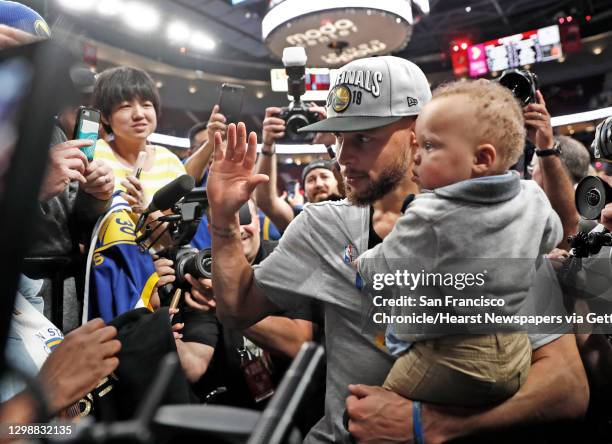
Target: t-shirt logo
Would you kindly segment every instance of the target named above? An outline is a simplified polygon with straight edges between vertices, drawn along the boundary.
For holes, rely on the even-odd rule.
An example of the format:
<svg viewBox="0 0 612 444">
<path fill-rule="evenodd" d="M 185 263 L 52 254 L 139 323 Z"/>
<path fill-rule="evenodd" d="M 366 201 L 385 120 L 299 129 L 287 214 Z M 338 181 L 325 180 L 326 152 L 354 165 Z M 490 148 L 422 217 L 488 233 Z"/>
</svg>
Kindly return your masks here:
<svg viewBox="0 0 612 444">
<path fill-rule="evenodd" d="M 327 106 L 332 108 L 336 113 L 341 113 L 345 111 L 349 106 L 351 102 L 351 92 L 349 88 L 343 85 L 338 85 L 332 89 L 328 95 Z"/>
<path fill-rule="evenodd" d="M 344 253 L 344 257 L 343 259 L 344 263 L 349 264 L 354 260 L 355 256 L 355 248 L 352 244 L 348 244 L 345 248 Z"/>
<path fill-rule="evenodd" d="M 418 100 L 412 97 L 408 96 L 407 99 L 408 106 L 410 107 L 418 105 Z"/>
</svg>

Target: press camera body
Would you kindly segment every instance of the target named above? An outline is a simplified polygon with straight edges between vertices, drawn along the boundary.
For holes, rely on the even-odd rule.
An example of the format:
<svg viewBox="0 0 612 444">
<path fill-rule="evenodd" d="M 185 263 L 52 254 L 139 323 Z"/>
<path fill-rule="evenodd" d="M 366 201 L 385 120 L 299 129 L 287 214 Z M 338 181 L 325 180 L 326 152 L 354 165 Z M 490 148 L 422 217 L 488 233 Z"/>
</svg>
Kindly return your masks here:
<svg viewBox="0 0 612 444">
<path fill-rule="evenodd" d="M 167 227 L 163 232 L 168 232 L 174 244 L 156 253 L 160 256 L 172 260 L 176 278 L 174 283 L 166 286 L 160 295 L 163 298 L 169 296 L 174 288 L 190 289 L 190 285 L 184 277 L 188 273 L 197 279 L 202 278 L 211 278 L 211 256 L 210 249 L 199 251 L 188 244 L 193 238 L 202 219 L 207 203 L 206 188 L 194 188 L 170 208 L 172 214 L 161 216 L 157 220 L 146 225 L 144 234 L 136 240 L 142 249 L 148 250 L 155 245 L 161 236 L 156 229 L 163 223 L 167 223 Z M 152 240 L 154 233 L 156 237 Z M 148 240 L 148 245 L 144 242 Z"/>
<path fill-rule="evenodd" d="M 288 106 L 281 108 L 281 111 L 275 116 L 284 120 L 286 125 L 285 136 L 277 142 L 281 143 L 310 143 L 314 139 L 315 133 L 311 132 L 302 133 L 298 133 L 299 129 L 318 121 L 319 117 L 318 113 L 309 111 L 307 106 L 305 106 L 301 99 L 305 92 L 305 68 L 307 57 L 304 48 L 300 47 L 289 47 L 284 49 L 283 54 L 283 62 L 288 78 L 288 94 L 293 98 Z"/>
</svg>

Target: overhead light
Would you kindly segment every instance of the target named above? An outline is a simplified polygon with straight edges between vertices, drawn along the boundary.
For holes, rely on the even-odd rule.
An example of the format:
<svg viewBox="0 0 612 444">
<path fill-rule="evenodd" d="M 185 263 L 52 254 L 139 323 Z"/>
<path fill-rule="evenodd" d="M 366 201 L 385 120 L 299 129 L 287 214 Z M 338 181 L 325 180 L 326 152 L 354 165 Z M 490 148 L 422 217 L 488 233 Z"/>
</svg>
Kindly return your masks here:
<svg viewBox="0 0 612 444">
<path fill-rule="evenodd" d="M 156 86 L 158 89 L 163 87 L 163 82 L 161 81 L 157 81 L 156 84 Z"/>
<path fill-rule="evenodd" d="M 593 50 L 593 54 L 595 55 L 599 55 L 603 52 L 603 48 L 601 47 L 595 47 Z"/>
<path fill-rule="evenodd" d="M 205 34 L 201 32 L 194 32 L 190 40 L 190 46 L 196 49 L 209 51 L 214 49 L 216 45 L 214 41 L 209 37 Z"/>
<path fill-rule="evenodd" d="M 264 92 L 262 91 L 257 91 L 256 94 L 255 94 L 258 99 L 262 99 L 264 96 Z"/>
<path fill-rule="evenodd" d="M 460 46 L 462 50 L 466 50 L 468 48 L 468 44 L 466 42 L 462 42 Z"/>
<path fill-rule="evenodd" d="M 588 23 L 592 18 L 592 17 L 591 15 L 587 15 L 585 18 Z"/>
<path fill-rule="evenodd" d="M 573 21 L 573 17 L 572 16 L 568 16 L 567 18 L 567 22 L 570 23 Z"/>
<path fill-rule="evenodd" d="M 190 85 L 188 90 L 190 94 L 195 94 L 197 91 L 197 87 L 192 85 Z"/>
<path fill-rule="evenodd" d="M 59 0 L 60 5 L 68 9 L 79 11 L 84 11 L 89 10 L 95 5 L 96 1 L 94 0 Z"/>
<path fill-rule="evenodd" d="M 123 9 L 123 3 L 119 0 L 100 0 L 97 4 L 96 10 L 100 15 L 110 16 L 118 14 Z"/>
<path fill-rule="evenodd" d="M 467 6 L 466 8 L 465 6 L 465 11 L 468 13 L 470 13 L 472 9 L 471 6 Z"/>
<path fill-rule="evenodd" d="M 459 47 L 458 45 L 454 45 L 453 47 L 453 51 L 455 52 L 459 51 Z"/>
<path fill-rule="evenodd" d="M 563 24 L 565 23 L 565 19 L 564 17 L 560 17 L 559 20 L 559 24 Z"/>
<path fill-rule="evenodd" d="M 167 36 L 170 41 L 174 43 L 174 42 L 179 43 L 183 43 L 188 41 L 190 35 L 190 31 L 187 25 L 182 22 L 176 21 L 169 24 L 167 28 Z"/>
<path fill-rule="evenodd" d="M 156 29 L 160 22 L 160 15 L 158 11 L 149 5 L 139 2 L 128 2 L 123 9 L 123 20 L 128 26 L 137 31 L 144 32 L 150 32 Z"/>
<path fill-rule="evenodd" d="M 183 54 L 185 54 L 187 52 L 187 48 L 183 46 L 183 47 L 180 48 L 180 52 Z"/>
</svg>

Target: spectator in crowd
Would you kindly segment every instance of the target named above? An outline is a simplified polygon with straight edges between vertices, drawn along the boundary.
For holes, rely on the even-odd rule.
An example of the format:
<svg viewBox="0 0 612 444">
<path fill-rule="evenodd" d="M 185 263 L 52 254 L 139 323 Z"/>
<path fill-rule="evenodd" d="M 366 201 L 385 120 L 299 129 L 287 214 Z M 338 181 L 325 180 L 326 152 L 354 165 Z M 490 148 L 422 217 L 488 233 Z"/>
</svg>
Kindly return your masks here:
<svg viewBox="0 0 612 444">
<path fill-rule="evenodd" d="M 256 173 L 269 175 L 270 180 L 256 189 L 255 198 L 257 204 L 270 219 L 282 232 L 301 209 L 300 207 L 295 208 L 286 200 L 277 194 L 277 176 L 276 141 L 284 136 L 285 121 L 274 115 L 280 112 L 280 108 L 272 107 L 266 109 L 265 117 L 263 122 L 261 155 L 256 166 Z M 305 191 L 307 201 L 315 203 L 339 196 L 338 183 L 333 173 L 333 162 L 327 162 L 320 160 L 315 160 L 305 167 L 302 179 L 302 186 Z"/>
<path fill-rule="evenodd" d="M 106 132 L 112 135 L 110 142 L 98 140 L 94 159 L 104 160 L 113 170 L 115 177 L 115 188 L 124 190 L 123 196 L 136 213 L 141 213 L 150 202 L 156 191 L 179 176 L 186 173 L 185 168 L 174 154 L 165 148 L 148 144 L 147 139 L 156 129 L 158 116 L 160 112 L 160 100 L 158 92 L 152 79 L 144 70 L 122 66 L 108 69 L 98 75 L 94 89 L 94 106 L 101 111 L 101 119 Z M 141 152 L 146 153 L 146 158 L 140 172 L 136 161 Z"/>
<path fill-rule="evenodd" d="M 221 139 L 216 135 L 211 178 L 207 188 L 212 213 L 214 290 L 216 295 L 218 315 L 227 326 L 245 328 L 268 315 L 293 306 L 306 297 L 314 297 L 324 302 L 327 357 L 326 415 L 310 432 L 306 442 L 349 442 L 349 431 L 357 441 L 410 441 L 413 437 L 413 417 L 416 421 L 415 430 L 423 432 L 426 442 L 437 442 L 490 431 L 499 428 L 517 428 L 525 423 L 546 423 L 583 416 L 588 399 L 588 388 L 573 336 L 547 336 L 531 337 L 534 350 L 529 378 L 516 395 L 500 405 L 475 412 L 458 411 L 434 405 L 425 405 L 421 416 L 410 401 L 380 387 L 393 361 L 389 353 L 377 346 L 381 332 L 362 328 L 362 298 L 355 272 L 349 264 L 359 252 L 373 246 L 390 232 L 400 214 L 403 202 L 408 194 L 418 191 L 409 174 L 411 163 L 410 149 L 414 146 L 414 118 L 430 97 L 428 82 L 420 69 L 406 60 L 392 57 L 360 59 L 345 65 L 338 74 L 338 80 L 328 99 L 328 118 L 305 130 L 339 132 L 339 157 L 349 201 L 319 203 L 306 207 L 288 228 L 273 255 L 253 269 L 248 262 L 239 259 L 240 245 L 236 212 L 258 185 L 267 181 L 266 175 L 252 173 L 256 152 L 256 134 L 247 135 L 243 124 L 229 126 L 225 153 L 219 150 Z M 378 78 L 378 88 L 350 81 L 360 73 L 362 77 Z M 346 97 L 359 92 L 362 97 L 361 107 L 351 107 Z M 348 433 L 340 417 L 346 402 L 349 418 Z M 408 98 L 393 101 L 391 97 Z"/>
</svg>

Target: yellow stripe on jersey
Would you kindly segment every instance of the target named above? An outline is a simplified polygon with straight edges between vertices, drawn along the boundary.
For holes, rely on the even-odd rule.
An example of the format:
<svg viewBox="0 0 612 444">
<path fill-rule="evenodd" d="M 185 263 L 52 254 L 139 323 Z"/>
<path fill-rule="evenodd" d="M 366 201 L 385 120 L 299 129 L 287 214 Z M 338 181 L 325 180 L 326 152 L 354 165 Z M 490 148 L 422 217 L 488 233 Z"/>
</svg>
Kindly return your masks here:
<svg viewBox="0 0 612 444">
<path fill-rule="evenodd" d="M 147 171 L 143 170 L 141 174 L 140 179 L 142 185 L 145 198 L 145 205 L 149 204 L 154 194 L 162 187 L 176 178 L 186 173 L 185 168 L 178 158 L 172 152 L 165 148 L 160 146 L 153 146 L 155 155 L 153 167 Z M 119 161 L 108 143 L 102 139 L 97 141 L 94 159 L 98 159 L 104 162 L 113 170 L 115 177 L 115 190 L 126 190 L 121 185 L 121 181 L 131 174 L 133 170 Z"/>
</svg>

